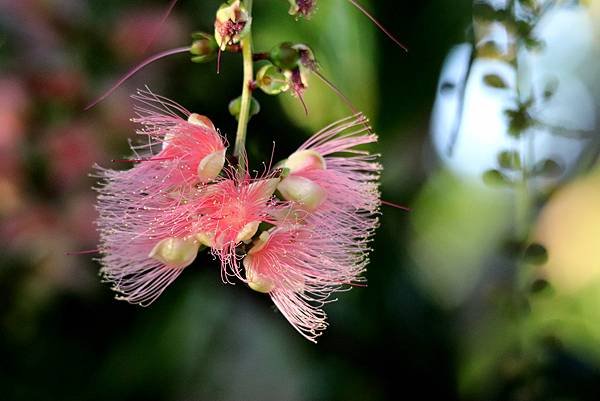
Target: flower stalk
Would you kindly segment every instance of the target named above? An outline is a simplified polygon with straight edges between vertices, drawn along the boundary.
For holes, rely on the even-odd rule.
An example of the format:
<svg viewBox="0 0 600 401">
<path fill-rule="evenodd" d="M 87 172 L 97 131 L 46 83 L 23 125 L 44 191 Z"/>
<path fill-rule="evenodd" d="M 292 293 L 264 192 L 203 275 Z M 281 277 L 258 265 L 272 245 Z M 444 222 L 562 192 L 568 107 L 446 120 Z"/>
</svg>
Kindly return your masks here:
<svg viewBox="0 0 600 401">
<path fill-rule="evenodd" d="M 252 41 L 252 27 L 250 26 L 246 34 L 241 41 L 243 62 L 243 85 L 241 99 L 241 103 L 235 142 L 234 151 L 234 156 L 238 158 L 241 170 L 245 168 L 245 142 L 248 124 L 250 116 L 250 110 L 252 93 L 251 86 L 254 77 L 253 66 Z M 252 0 L 245 0 L 244 4 L 250 17 L 252 12 Z"/>
</svg>

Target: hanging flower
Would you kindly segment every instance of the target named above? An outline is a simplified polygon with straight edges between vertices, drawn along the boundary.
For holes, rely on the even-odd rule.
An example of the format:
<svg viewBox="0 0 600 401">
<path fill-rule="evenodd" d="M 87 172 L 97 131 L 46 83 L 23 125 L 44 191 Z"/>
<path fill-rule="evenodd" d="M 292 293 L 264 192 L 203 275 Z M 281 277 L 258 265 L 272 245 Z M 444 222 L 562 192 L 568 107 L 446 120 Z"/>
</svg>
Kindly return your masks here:
<svg viewBox="0 0 600 401">
<path fill-rule="evenodd" d="M 150 304 L 194 260 L 200 244 L 194 236 L 195 218 L 190 212 L 193 205 L 201 200 L 207 191 L 206 183 L 216 178 L 223 166 L 225 147 L 222 139 L 208 118 L 190 113 L 181 106 L 148 91 L 140 91 L 134 98 L 139 102 L 136 108 L 139 117 L 134 120 L 143 126 L 137 133 L 146 137 L 146 144 L 132 148 L 135 154 L 135 166 L 128 170 L 117 170 L 98 168 L 102 183 L 97 189 L 99 193 L 97 206 L 99 217 L 97 224 L 100 235 L 101 271 L 105 280 L 111 282 L 120 299 L 144 305 Z"/>
<path fill-rule="evenodd" d="M 380 206 L 378 183 L 381 166 L 376 160 L 378 156 L 356 148 L 357 146 L 375 142 L 378 138 L 372 131 L 365 117 L 361 113 L 336 122 L 320 131 L 303 144 L 299 149 L 282 162 L 281 166 L 287 170 L 287 175 L 278 185 L 278 189 L 285 199 L 296 202 L 301 207 L 316 214 L 331 213 L 338 217 L 337 226 L 360 226 L 368 231 L 376 227 L 377 223 L 375 216 Z"/>
<path fill-rule="evenodd" d="M 268 293 L 279 310 L 298 332 L 313 342 L 327 326 L 325 313 L 322 308 L 325 303 L 329 302 L 331 293 L 347 287 L 347 285 L 362 281 L 358 276 L 363 272 L 367 263 L 367 250 L 363 243 L 355 241 L 350 233 L 328 232 L 314 220 L 304 224 L 278 227 L 261 233 L 243 261 L 248 285 L 255 291 Z"/>
<path fill-rule="evenodd" d="M 380 203 L 377 181 L 381 167 L 367 151 L 356 149 L 358 145 L 374 142 L 376 137 L 361 114 L 337 122 L 316 134 L 281 164 L 285 177 L 278 184 L 277 189 L 281 196 L 291 202 L 286 209 L 279 210 L 276 227 L 261 233 L 243 261 L 248 285 L 256 291 L 267 293 L 292 326 L 308 339 L 314 341 L 327 326 L 325 313 L 322 308 L 333 292 L 346 288 L 350 284 L 361 282 L 360 275 L 368 264 L 369 242 L 378 222 L 377 215 Z"/>
</svg>

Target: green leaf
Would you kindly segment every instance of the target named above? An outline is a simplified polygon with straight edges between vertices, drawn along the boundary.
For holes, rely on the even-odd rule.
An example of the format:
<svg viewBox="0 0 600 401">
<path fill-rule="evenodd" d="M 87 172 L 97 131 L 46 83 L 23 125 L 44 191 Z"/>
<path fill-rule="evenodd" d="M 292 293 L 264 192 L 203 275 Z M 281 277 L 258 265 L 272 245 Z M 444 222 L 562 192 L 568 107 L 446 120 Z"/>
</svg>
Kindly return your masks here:
<svg viewBox="0 0 600 401">
<path fill-rule="evenodd" d="M 546 248 L 542 245 L 538 243 L 531 243 L 525 250 L 523 256 L 523 261 L 526 263 L 536 265 L 541 265 L 545 264 L 548 260 L 548 253 Z"/>
<path fill-rule="evenodd" d="M 518 105 L 517 109 L 508 109 L 503 112 L 507 117 L 509 121 L 508 134 L 513 137 L 518 138 L 522 136 L 524 132 L 528 130 L 535 123 L 533 119 L 529 114 L 528 110 L 532 103 L 532 99 L 529 100 Z"/>
<path fill-rule="evenodd" d="M 529 36 L 523 36 L 522 40 L 526 48 L 531 51 L 539 51 L 543 50 L 545 46 L 545 42 L 539 39 Z"/>
<path fill-rule="evenodd" d="M 558 79 L 554 78 L 548 80 L 545 85 L 543 95 L 544 101 L 547 101 L 551 99 L 555 94 L 558 88 L 559 83 Z"/>
<path fill-rule="evenodd" d="M 521 6 L 529 8 L 529 9 L 533 9 L 537 7 L 538 6 L 537 1 L 538 0 L 519 0 L 519 2 L 521 5 Z"/>
<path fill-rule="evenodd" d="M 482 177 L 483 180 L 486 185 L 497 187 L 500 186 L 506 186 L 512 184 L 511 180 L 501 172 L 492 168 L 491 170 L 485 171 Z"/>
<path fill-rule="evenodd" d="M 500 167 L 505 169 L 512 170 L 521 170 L 521 159 L 520 155 L 518 151 L 502 151 L 498 156 L 498 163 Z"/>
<path fill-rule="evenodd" d="M 506 52 L 502 49 L 500 47 L 498 43 L 492 40 L 488 40 L 478 46 L 477 50 L 477 54 L 479 57 L 486 58 L 502 59 L 506 57 Z"/>
<path fill-rule="evenodd" d="M 531 285 L 530 289 L 531 293 L 536 294 L 546 291 L 550 289 L 550 284 L 547 280 L 543 279 L 539 278 L 541 279 L 536 279 Z"/>
<path fill-rule="evenodd" d="M 530 173 L 533 176 L 537 176 L 550 178 L 554 178 L 560 176 L 564 172 L 564 168 L 556 161 L 552 159 L 545 159 L 535 164 Z"/>
<path fill-rule="evenodd" d="M 505 82 L 503 78 L 496 74 L 487 74 L 483 76 L 483 80 L 485 84 L 494 88 L 503 89 L 508 87 L 507 83 Z"/>
<path fill-rule="evenodd" d="M 505 9 L 497 9 L 493 6 L 487 3 L 483 2 L 475 2 L 473 5 L 473 16 L 478 19 L 489 21 L 503 21 L 511 19 L 511 16 L 509 11 Z"/>
</svg>

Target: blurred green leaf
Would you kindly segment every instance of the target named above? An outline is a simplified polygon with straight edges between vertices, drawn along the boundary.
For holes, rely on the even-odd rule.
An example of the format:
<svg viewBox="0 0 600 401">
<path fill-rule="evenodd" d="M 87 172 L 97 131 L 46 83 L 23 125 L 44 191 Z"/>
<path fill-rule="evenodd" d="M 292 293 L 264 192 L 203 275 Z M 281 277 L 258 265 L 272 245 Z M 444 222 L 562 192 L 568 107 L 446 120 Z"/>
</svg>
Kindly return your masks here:
<svg viewBox="0 0 600 401">
<path fill-rule="evenodd" d="M 498 156 L 498 162 L 499 166 L 505 169 L 513 170 L 517 170 L 521 169 L 521 158 L 519 152 L 514 150 L 512 151 L 505 151 L 501 152 Z"/>
<path fill-rule="evenodd" d="M 464 301 L 473 290 L 485 269 L 485 260 L 496 251 L 503 241 L 505 231 L 511 223 L 509 218 L 511 198 L 510 194 L 484 187 L 479 182 L 465 181 L 446 173 L 440 173 L 432 176 L 415 201 L 412 216 L 414 232 L 411 250 L 414 259 L 418 262 L 413 273 L 426 292 L 445 307 L 453 307 Z"/>
<path fill-rule="evenodd" d="M 505 9 L 501 8 L 496 8 L 492 5 L 487 2 L 479 1 L 475 1 L 473 5 L 473 16 L 476 18 L 488 21 L 501 21 L 510 20 L 512 17 L 509 11 Z"/>
<path fill-rule="evenodd" d="M 550 178 L 560 176 L 564 172 L 564 168 L 556 161 L 552 159 L 545 159 L 535 164 L 530 173 L 533 176 L 547 177 Z"/>
<path fill-rule="evenodd" d="M 544 89 L 543 95 L 544 101 L 547 101 L 551 99 L 555 94 L 558 88 L 559 82 L 557 78 L 552 78 L 547 81 L 545 86 Z"/>
<path fill-rule="evenodd" d="M 526 132 L 529 128 L 535 124 L 535 122 L 529 113 L 529 109 L 533 103 L 533 99 L 532 98 L 524 102 L 518 104 L 516 109 L 508 109 L 504 111 L 509 121 L 508 134 L 513 137 L 518 138 Z"/>
<path fill-rule="evenodd" d="M 536 279 L 531 285 L 531 291 L 532 293 L 537 294 L 548 290 L 551 288 L 549 283 L 547 280 L 543 279 Z"/>
<path fill-rule="evenodd" d="M 507 88 L 507 84 L 504 80 L 503 78 L 496 74 L 487 74 L 483 76 L 483 82 L 487 85 L 491 87 L 500 89 Z"/>
<path fill-rule="evenodd" d="M 493 169 L 485 171 L 482 178 L 486 185 L 495 187 L 502 186 L 507 186 L 512 184 L 511 180 L 499 170 Z"/>
<path fill-rule="evenodd" d="M 547 263 L 548 259 L 548 253 L 546 248 L 543 245 L 536 243 L 531 244 L 525 249 L 523 257 L 524 262 L 529 264 L 540 265 Z"/>
<path fill-rule="evenodd" d="M 286 4 L 280 0 L 265 0 L 264 6 L 255 8 L 255 21 L 269 21 L 268 24 L 256 24 L 254 30 L 256 51 L 268 51 L 275 45 L 284 41 L 307 44 L 313 50 L 322 74 L 330 80 L 353 103 L 355 107 L 371 117 L 377 112 L 377 48 L 375 44 L 375 30 L 372 23 L 345 0 L 334 0 L 319 2 L 318 12 L 308 20 L 296 20 L 287 14 Z M 315 131 L 352 112 L 342 100 L 313 74 L 308 74 L 308 87 L 303 96 L 309 112 L 308 119 L 298 98 L 288 94 L 277 96 L 286 114 L 296 124 L 310 131 Z"/>
</svg>

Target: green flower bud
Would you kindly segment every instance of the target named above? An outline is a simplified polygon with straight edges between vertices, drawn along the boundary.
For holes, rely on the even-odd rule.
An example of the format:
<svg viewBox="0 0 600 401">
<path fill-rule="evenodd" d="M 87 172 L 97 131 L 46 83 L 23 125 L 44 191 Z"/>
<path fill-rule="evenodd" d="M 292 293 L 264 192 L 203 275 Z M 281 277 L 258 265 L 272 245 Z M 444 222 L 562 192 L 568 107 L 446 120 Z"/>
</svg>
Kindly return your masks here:
<svg viewBox="0 0 600 401">
<path fill-rule="evenodd" d="M 191 59 L 192 62 L 199 63 L 208 62 L 212 60 L 217 56 L 218 46 L 214 36 L 203 32 L 197 32 L 192 34 L 193 41 L 190 49 L 190 53 L 194 56 Z"/>
<path fill-rule="evenodd" d="M 241 96 L 230 102 L 228 107 L 230 114 L 238 120 L 241 108 Z M 260 112 L 260 105 L 258 101 L 252 96 L 251 100 L 249 116 L 250 118 Z"/>
<path fill-rule="evenodd" d="M 300 61 L 300 53 L 297 48 L 296 50 L 293 44 L 289 42 L 285 42 L 276 46 L 271 50 L 269 54 L 269 58 L 274 65 L 284 70 L 291 70 L 297 68 Z"/>
</svg>

